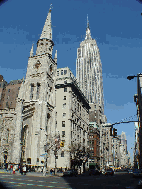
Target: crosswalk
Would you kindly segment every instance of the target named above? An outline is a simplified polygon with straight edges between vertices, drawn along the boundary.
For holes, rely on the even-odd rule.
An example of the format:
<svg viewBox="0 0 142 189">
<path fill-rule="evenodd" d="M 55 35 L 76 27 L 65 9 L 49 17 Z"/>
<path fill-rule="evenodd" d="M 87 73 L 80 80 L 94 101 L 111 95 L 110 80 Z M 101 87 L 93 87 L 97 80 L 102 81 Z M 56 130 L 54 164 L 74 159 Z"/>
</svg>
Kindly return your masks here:
<svg viewBox="0 0 142 189">
<path fill-rule="evenodd" d="M 28 186 L 26 187 L 30 186 L 29 187 L 31 186 L 32 188 L 34 187 L 53 188 L 57 188 L 68 189 L 72 189 L 71 187 L 67 186 L 60 186 L 60 184 L 63 184 L 61 182 L 57 181 L 52 181 L 47 183 L 47 181 L 45 180 L 32 180 L 30 179 L 24 180 L 21 178 L 14 178 L 14 182 L 13 180 L 12 182 L 13 178 L 8 177 L 11 175 L 0 175 L 0 178 L 1 182 L 5 183 L 7 186 L 7 188 L 12 188 L 10 187 L 17 188 L 15 187 L 20 188 L 22 188 Z M 64 185 L 67 185 L 65 184 L 69 185 L 69 183 L 64 183 Z"/>
</svg>

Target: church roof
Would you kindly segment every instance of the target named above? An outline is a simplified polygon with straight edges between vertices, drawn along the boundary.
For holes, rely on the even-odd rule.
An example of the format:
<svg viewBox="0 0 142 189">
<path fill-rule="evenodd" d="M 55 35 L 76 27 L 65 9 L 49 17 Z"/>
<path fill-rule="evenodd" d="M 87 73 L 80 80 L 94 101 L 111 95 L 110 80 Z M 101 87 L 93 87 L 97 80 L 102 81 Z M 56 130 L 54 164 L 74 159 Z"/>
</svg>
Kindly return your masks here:
<svg viewBox="0 0 142 189">
<path fill-rule="evenodd" d="M 41 36 L 40 35 L 40 39 L 43 39 L 44 38 L 52 40 L 52 34 L 51 21 L 51 6 L 49 11 L 44 25 Z"/>
</svg>

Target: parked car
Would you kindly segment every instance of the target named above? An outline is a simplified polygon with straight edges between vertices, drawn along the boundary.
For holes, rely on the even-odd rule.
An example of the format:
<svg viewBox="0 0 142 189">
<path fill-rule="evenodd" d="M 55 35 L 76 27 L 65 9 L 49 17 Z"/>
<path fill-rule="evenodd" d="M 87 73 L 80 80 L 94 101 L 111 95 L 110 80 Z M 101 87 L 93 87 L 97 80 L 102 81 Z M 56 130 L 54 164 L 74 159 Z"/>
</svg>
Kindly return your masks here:
<svg viewBox="0 0 142 189">
<path fill-rule="evenodd" d="M 133 177 L 141 177 L 142 175 L 142 170 L 138 169 L 135 169 L 133 172 Z"/>
<path fill-rule="evenodd" d="M 105 175 L 109 175 L 113 176 L 114 174 L 114 173 L 113 169 L 107 169 L 105 173 Z"/>
<path fill-rule="evenodd" d="M 90 177 L 92 175 L 100 175 L 102 173 L 96 169 L 90 169 L 89 172 Z"/>
<path fill-rule="evenodd" d="M 128 171 L 129 174 L 132 174 L 133 172 L 132 168 L 131 170 L 130 168 Z"/>
<path fill-rule="evenodd" d="M 71 169 L 68 170 L 64 172 L 63 171 L 63 176 L 77 176 L 78 174 L 77 170 Z"/>
</svg>

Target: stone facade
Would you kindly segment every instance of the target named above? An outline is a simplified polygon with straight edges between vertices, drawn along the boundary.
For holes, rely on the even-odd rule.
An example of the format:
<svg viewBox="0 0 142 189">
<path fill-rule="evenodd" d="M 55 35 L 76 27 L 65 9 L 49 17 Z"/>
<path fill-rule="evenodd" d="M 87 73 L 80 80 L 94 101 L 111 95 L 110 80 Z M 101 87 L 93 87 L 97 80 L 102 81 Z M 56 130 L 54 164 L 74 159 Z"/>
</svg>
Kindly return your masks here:
<svg viewBox="0 0 142 189">
<path fill-rule="evenodd" d="M 56 86 L 56 109 L 57 115 L 56 119 L 57 121 L 55 129 L 60 132 L 61 140 L 63 143 L 64 141 L 64 147 L 62 147 L 58 150 L 58 154 L 57 165 L 59 167 L 65 168 L 65 167 L 69 168 L 71 167 L 70 162 L 70 160 L 74 158 L 77 152 L 77 150 L 82 149 L 85 153 L 87 150 L 87 140 L 89 128 L 89 103 L 79 88 L 76 82 L 76 80 L 73 74 L 70 69 L 68 67 L 64 68 L 57 69 Z M 54 167 L 54 164 L 51 166 Z M 82 170 L 83 172 L 83 167 Z"/>
<path fill-rule="evenodd" d="M 44 144 L 45 146 L 50 137 L 55 131 L 53 125 L 55 125 L 55 120 L 54 118 L 55 114 L 54 110 L 55 106 L 55 75 L 57 67 L 57 52 L 54 59 L 52 57 L 52 52 L 54 44 L 52 40 L 51 17 L 51 10 L 50 10 L 47 17 L 41 36 L 37 43 L 37 47 L 35 56 L 33 53 L 33 46 L 32 46 L 28 63 L 27 71 L 25 80 L 22 84 L 19 93 L 16 106 L 16 114 L 17 112 L 16 121 L 16 131 L 14 141 L 13 150 L 13 154 L 12 158 L 13 162 L 17 164 L 23 160 L 23 163 L 27 163 L 32 165 L 43 166 L 44 161 L 44 157 L 40 155 L 45 154 Z M 51 161 L 49 158 L 47 162 Z"/>
</svg>

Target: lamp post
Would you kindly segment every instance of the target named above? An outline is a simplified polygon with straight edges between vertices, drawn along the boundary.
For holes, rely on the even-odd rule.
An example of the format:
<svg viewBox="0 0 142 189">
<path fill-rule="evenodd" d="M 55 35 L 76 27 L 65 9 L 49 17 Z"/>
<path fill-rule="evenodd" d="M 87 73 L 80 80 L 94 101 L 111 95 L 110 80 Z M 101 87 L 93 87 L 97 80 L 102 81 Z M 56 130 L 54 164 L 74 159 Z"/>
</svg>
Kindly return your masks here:
<svg viewBox="0 0 142 189">
<path fill-rule="evenodd" d="M 139 133 L 139 169 L 142 169 L 142 133 L 141 120 L 142 122 L 141 118 L 142 114 L 141 115 L 142 111 L 141 108 L 142 110 L 141 100 L 142 102 L 141 97 L 141 91 L 142 85 L 141 87 L 140 77 L 142 77 L 142 73 L 138 73 L 140 74 L 137 74 L 137 76 L 133 75 L 135 76 L 128 76 L 127 79 L 130 80 L 135 78 L 133 77 L 137 77 L 137 91 L 138 97 L 137 95 L 138 100 L 137 98 L 138 102 L 138 111 L 139 109 L 138 113 L 138 117 Z"/>
</svg>

